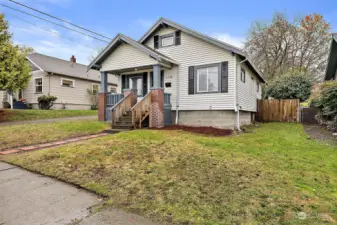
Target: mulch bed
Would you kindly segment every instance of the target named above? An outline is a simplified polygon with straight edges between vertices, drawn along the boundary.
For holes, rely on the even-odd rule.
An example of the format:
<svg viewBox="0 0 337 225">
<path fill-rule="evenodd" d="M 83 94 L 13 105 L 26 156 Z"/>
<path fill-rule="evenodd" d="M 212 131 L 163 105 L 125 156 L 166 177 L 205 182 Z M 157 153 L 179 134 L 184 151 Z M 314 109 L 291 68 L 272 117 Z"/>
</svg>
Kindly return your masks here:
<svg viewBox="0 0 337 225">
<path fill-rule="evenodd" d="M 166 126 L 162 128 L 153 128 L 151 129 L 160 130 L 181 130 L 189 132 L 194 133 L 212 136 L 228 136 L 232 134 L 233 132 L 232 130 L 228 129 L 223 129 L 211 127 L 198 127 L 190 126 L 176 125 L 172 125 L 170 126 Z"/>
</svg>

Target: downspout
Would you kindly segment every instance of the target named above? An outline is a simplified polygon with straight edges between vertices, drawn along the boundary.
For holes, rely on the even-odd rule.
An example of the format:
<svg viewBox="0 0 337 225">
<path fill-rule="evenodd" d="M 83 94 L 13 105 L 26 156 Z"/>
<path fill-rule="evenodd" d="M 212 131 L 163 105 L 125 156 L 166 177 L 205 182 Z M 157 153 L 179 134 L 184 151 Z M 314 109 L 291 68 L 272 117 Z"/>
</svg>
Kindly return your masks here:
<svg viewBox="0 0 337 225">
<path fill-rule="evenodd" d="M 237 83 L 235 80 L 236 84 L 235 92 L 236 98 L 235 96 L 236 106 L 237 117 L 236 126 L 238 131 L 241 131 L 240 126 L 240 111 L 241 107 L 238 100 L 238 92 Z M 239 62 L 239 66 L 240 65 L 248 60 L 246 57 L 245 59 Z M 241 65 L 240 67 L 236 69 L 241 73 Z M 237 75 L 236 73 L 236 77 L 237 79 Z"/>
<path fill-rule="evenodd" d="M 176 99 L 176 113 L 175 124 L 178 124 L 179 118 L 179 77 L 180 79 L 179 74 L 179 66 L 177 66 L 177 84 Z"/>
</svg>

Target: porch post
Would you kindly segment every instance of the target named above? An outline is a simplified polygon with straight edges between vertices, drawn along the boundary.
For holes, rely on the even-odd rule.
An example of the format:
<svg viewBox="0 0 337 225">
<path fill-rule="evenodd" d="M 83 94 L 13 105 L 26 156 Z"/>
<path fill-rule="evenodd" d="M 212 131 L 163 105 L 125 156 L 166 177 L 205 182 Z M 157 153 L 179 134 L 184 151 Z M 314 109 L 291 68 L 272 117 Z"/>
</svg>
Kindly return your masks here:
<svg viewBox="0 0 337 225">
<path fill-rule="evenodd" d="M 107 89 L 108 84 L 107 77 L 107 72 L 101 72 L 101 79 L 100 88 L 100 92 L 98 95 L 98 120 L 101 121 L 105 121 L 106 115 L 106 104 L 107 96 L 106 96 L 108 88 Z"/>
<path fill-rule="evenodd" d="M 151 101 L 152 99 L 151 105 L 150 126 L 150 127 L 159 128 L 164 126 L 164 89 L 160 87 L 161 81 L 161 69 L 160 65 L 154 65 L 153 68 L 153 86 L 151 89 Z"/>
</svg>

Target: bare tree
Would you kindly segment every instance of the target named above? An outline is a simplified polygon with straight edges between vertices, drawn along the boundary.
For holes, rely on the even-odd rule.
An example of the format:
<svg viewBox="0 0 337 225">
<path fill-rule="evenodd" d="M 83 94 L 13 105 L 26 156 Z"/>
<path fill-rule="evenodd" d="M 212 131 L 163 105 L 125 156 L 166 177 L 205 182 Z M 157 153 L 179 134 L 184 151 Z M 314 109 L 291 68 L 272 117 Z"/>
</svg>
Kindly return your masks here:
<svg viewBox="0 0 337 225">
<path fill-rule="evenodd" d="M 104 47 L 97 47 L 96 50 L 93 51 L 91 55 L 88 56 L 88 59 L 91 63 L 104 49 Z"/>
<path fill-rule="evenodd" d="M 325 22 L 322 16 L 317 14 L 308 15 L 300 19 L 289 22 L 286 18 L 284 14 L 279 13 L 275 13 L 271 24 L 263 24 L 259 22 L 255 22 L 250 30 L 249 35 L 245 44 L 245 50 L 260 70 L 264 72 L 266 79 L 272 79 L 285 73 L 286 71 L 298 69 L 306 71 L 314 78 L 318 80 L 322 78 L 326 67 L 330 38 L 329 32 L 330 28 L 329 24 Z"/>
</svg>

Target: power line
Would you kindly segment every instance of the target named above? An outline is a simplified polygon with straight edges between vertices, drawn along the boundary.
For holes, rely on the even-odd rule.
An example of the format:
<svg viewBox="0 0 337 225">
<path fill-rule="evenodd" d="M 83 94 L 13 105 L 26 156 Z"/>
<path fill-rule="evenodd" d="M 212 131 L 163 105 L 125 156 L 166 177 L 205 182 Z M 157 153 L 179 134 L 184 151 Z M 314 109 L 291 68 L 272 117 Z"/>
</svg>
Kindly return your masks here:
<svg viewBox="0 0 337 225">
<path fill-rule="evenodd" d="M 60 35 L 59 33 L 49 29 L 42 27 L 38 26 L 35 24 L 23 19 L 12 14 L 9 14 L 12 16 L 20 20 L 36 27 L 47 32 L 61 37 L 62 38 L 66 39 L 70 41 L 75 42 L 78 44 L 91 49 L 95 50 L 97 49 L 90 47 L 92 46 L 81 44 L 79 43 L 74 40 L 71 39 Z M 26 29 L 26 28 L 11 24 L 11 26 L 17 27 L 22 29 Z"/>
<path fill-rule="evenodd" d="M 107 41 L 102 39 L 89 35 L 77 30 L 67 27 L 57 23 L 51 21 L 40 17 L 24 11 L 8 6 L 0 3 L 1 6 L 8 8 L 12 10 L 17 11 L 24 14 L 28 15 L 41 20 L 48 22 L 60 27 L 71 30 L 71 31 L 76 32 L 78 33 L 89 37 L 106 43 L 110 43 Z"/>
<path fill-rule="evenodd" d="M 12 0 L 8 0 L 11 2 L 18 5 L 25 7 L 29 9 L 37 12 L 47 16 L 63 22 L 69 24 L 78 28 L 94 34 L 101 37 L 111 40 L 113 39 L 101 34 L 98 33 L 85 28 L 72 23 L 68 21 L 57 17 L 47 13 L 41 11 L 37 9 L 31 7 L 19 2 Z"/>
</svg>

